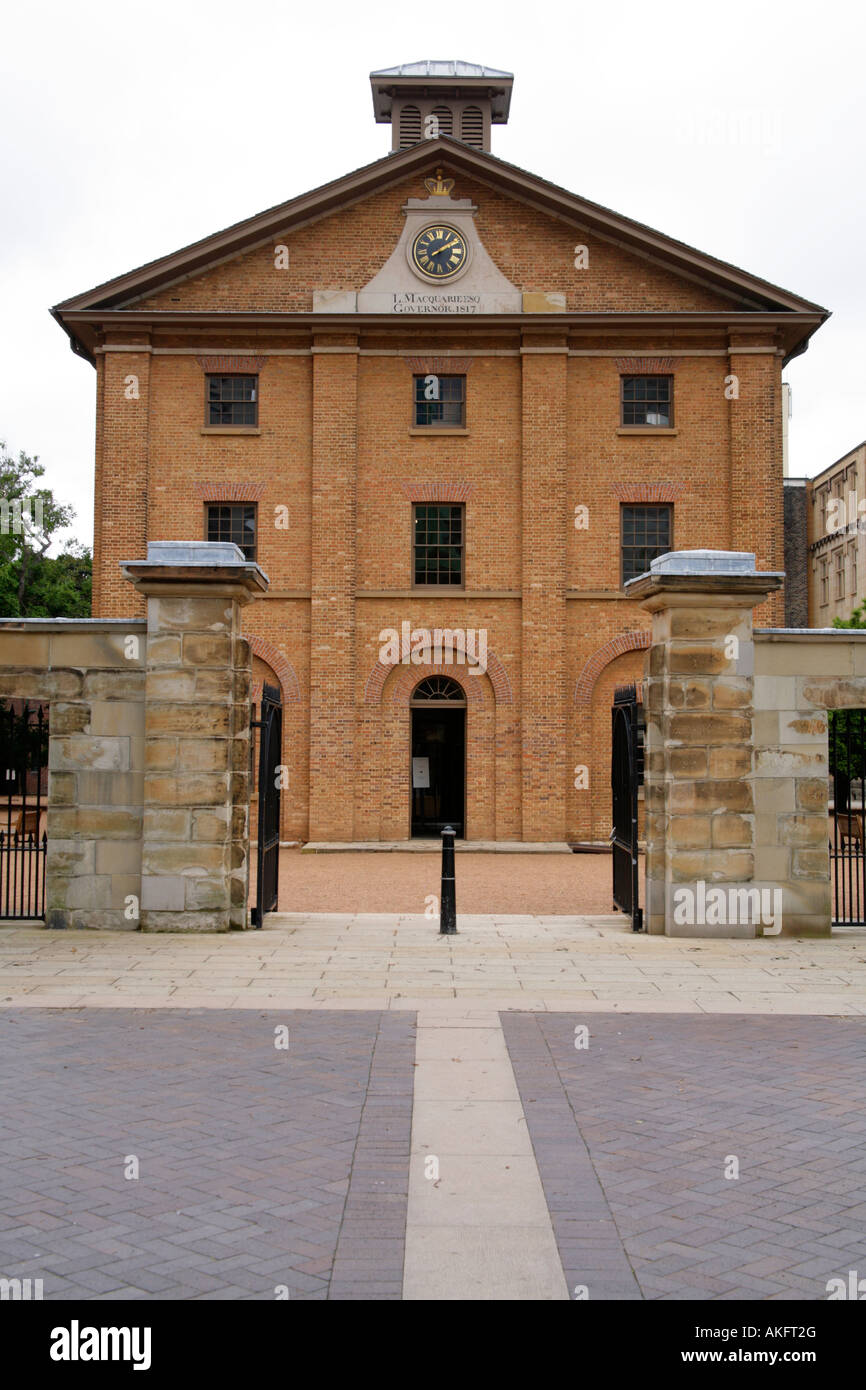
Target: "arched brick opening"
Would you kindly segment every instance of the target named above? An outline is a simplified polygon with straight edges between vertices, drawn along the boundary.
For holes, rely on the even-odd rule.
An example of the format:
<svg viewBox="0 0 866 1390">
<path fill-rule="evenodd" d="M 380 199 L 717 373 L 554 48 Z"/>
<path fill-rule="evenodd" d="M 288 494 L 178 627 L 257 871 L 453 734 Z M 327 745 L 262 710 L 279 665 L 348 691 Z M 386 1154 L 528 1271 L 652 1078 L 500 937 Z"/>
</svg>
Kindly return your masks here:
<svg viewBox="0 0 866 1390">
<path fill-rule="evenodd" d="M 462 686 L 481 680 L 481 676 L 469 675 L 469 670 L 476 664 L 466 655 L 465 646 L 461 638 L 457 638 L 454 643 L 454 649 L 466 659 L 463 663 L 456 662 L 434 666 L 422 666 L 408 663 L 408 648 L 404 653 L 404 660 L 400 662 L 376 662 L 369 673 L 365 686 L 364 704 L 377 704 L 381 702 L 384 688 L 389 675 L 398 665 L 404 665 L 411 679 L 413 671 L 452 675 Z M 497 704 L 513 704 L 513 694 L 510 680 L 503 664 L 495 653 L 488 651 L 485 674 L 489 679 Z M 412 683 L 413 688 L 422 677 L 418 676 Z"/>
<path fill-rule="evenodd" d="M 610 707 L 615 684 L 641 678 L 645 651 L 650 647 L 651 635 L 648 630 L 630 630 L 613 635 L 584 662 L 574 688 L 573 703 L 577 717 L 571 721 L 569 744 L 572 754 L 569 760 L 568 815 L 568 838 L 599 842 L 606 841 L 610 827 Z M 586 784 L 578 788 L 576 784 L 578 767 L 587 769 L 581 775 Z"/>
<path fill-rule="evenodd" d="M 594 687 L 601 672 L 611 661 L 629 651 L 648 649 L 651 643 L 651 635 L 649 630 L 633 630 L 618 634 L 603 645 L 587 660 L 576 682 L 574 693 L 573 702 L 576 707 L 591 707 Z"/>
<path fill-rule="evenodd" d="M 284 704 L 300 704 L 300 690 L 297 675 L 292 664 L 275 645 L 258 636 L 248 636 L 253 655 L 258 657 L 271 667 L 280 684 Z"/>
<path fill-rule="evenodd" d="M 467 668 L 446 664 L 437 664 L 409 668 L 393 682 L 389 693 L 391 704 L 408 706 L 413 692 L 421 682 L 431 676 L 438 675 L 448 676 L 456 681 L 464 692 L 468 705 L 483 704 L 483 696 L 479 686 L 480 677 L 468 675 Z"/>
<path fill-rule="evenodd" d="M 411 830 L 411 696 L 418 683 L 431 676 L 447 675 L 459 684 L 466 696 L 466 837 L 477 841 L 496 837 L 497 690 L 488 664 L 487 673 L 471 676 L 465 663 L 430 663 L 403 667 L 395 664 L 385 669 L 375 703 L 368 698 L 361 715 L 366 751 L 361 787 L 356 804 L 356 823 L 366 825 L 365 839 L 408 840 Z"/>
<path fill-rule="evenodd" d="M 308 838 L 308 757 L 307 724 L 300 697 L 300 686 L 294 666 L 275 645 L 258 636 L 245 634 L 249 640 L 253 657 L 253 678 L 250 701 L 257 707 L 261 704 L 263 680 L 271 684 L 276 680 L 281 689 L 283 706 L 281 761 L 288 767 L 288 789 L 281 798 L 281 839 L 287 841 Z M 256 735 L 254 742 L 255 774 L 253 781 L 250 814 L 250 832 L 253 839 L 257 834 L 257 800 L 258 748 Z M 258 663 L 263 663 L 267 670 L 256 669 Z"/>
</svg>

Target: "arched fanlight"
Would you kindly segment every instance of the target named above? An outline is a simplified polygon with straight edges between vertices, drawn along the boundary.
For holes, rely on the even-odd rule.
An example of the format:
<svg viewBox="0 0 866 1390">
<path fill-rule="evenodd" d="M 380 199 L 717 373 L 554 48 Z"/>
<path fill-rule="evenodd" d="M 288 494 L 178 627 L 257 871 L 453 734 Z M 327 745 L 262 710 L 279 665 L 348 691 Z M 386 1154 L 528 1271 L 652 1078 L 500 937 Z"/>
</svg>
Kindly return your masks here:
<svg viewBox="0 0 866 1390">
<path fill-rule="evenodd" d="M 465 695 L 463 690 L 457 682 L 448 676 L 432 676 L 421 681 L 412 693 L 412 702 L 424 703 L 429 701 L 456 703 L 465 703 Z"/>
</svg>

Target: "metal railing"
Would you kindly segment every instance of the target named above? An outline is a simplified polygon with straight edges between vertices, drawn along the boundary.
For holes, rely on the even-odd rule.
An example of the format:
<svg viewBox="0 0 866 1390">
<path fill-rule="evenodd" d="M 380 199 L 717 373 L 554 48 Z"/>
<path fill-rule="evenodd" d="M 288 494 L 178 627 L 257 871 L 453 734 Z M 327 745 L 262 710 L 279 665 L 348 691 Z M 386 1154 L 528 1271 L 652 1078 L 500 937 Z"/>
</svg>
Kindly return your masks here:
<svg viewBox="0 0 866 1390">
<path fill-rule="evenodd" d="M 45 874 L 47 854 L 47 802 L 48 708 L 18 700 L 0 701 L 0 859 L 0 919 L 23 920 L 45 917 Z"/>
</svg>

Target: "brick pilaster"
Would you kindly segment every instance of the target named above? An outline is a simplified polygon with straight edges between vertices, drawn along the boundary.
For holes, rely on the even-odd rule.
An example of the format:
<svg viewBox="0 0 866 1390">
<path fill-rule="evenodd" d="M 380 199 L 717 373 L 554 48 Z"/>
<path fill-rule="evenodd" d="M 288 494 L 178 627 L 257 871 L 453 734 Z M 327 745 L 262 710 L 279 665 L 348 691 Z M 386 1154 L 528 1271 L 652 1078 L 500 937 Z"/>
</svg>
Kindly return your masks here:
<svg viewBox="0 0 866 1390">
<path fill-rule="evenodd" d="M 132 593 L 120 570 L 120 561 L 144 557 L 146 551 L 149 444 L 151 353 L 145 341 L 140 352 L 104 352 L 98 380 L 97 401 L 97 437 L 94 505 L 96 518 L 92 606 L 94 617 L 126 617 L 133 608 L 140 615 L 144 609 L 144 599 Z"/>
<path fill-rule="evenodd" d="M 525 841 L 555 841 L 565 838 L 567 756 L 565 679 L 566 467 L 566 387 L 567 353 L 564 341 L 525 334 L 522 346 L 522 785 L 522 836 Z"/>
<path fill-rule="evenodd" d="M 310 840 L 350 841 L 354 838 L 352 790 L 355 778 L 355 641 L 357 401 L 358 350 L 355 336 L 317 335 L 313 350 L 313 392 L 310 697 Z"/>
<path fill-rule="evenodd" d="M 729 397 L 731 494 L 731 550 L 754 553 L 758 570 L 781 571 L 784 567 L 784 544 L 781 373 L 781 359 L 767 343 L 767 333 L 758 340 L 744 334 L 731 334 L 728 373 L 737 379 L 728 388 L 739 393 Z M 784 622 L 784 591 L 774 592 L 755 614 L 756 626 L 782 626 Z M 767 351 L 754 350 L 763 345 Z"/>
</svg>

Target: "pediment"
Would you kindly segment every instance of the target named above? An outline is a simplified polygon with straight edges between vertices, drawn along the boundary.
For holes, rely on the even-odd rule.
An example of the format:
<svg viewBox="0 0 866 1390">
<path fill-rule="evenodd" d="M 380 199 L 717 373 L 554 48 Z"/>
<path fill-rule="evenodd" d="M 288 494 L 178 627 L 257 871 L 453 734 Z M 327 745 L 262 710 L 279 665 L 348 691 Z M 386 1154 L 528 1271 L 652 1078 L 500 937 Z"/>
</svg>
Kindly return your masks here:
<svg viewBox="0 0 866 1390">
<path fill-rule="evenodd" d="M 461 296 L 480 313 L 762 313 L 805 316 L 799 338 L 804 342 L 828 313 L 823 308 L 478 150 L 444 136 L 411 147 L 61 303 L 52 312 L 72 336 L 75 323 L 100 312 L 342 314 L 415 313 L 420 311 L 407 295 L 432 295 L 422 313 L 474 312 L 447 295 Z M 471 254 L 466 268 L 448 286 L 426 283 L 413 272 L 406 252 L 414 231 L 425 219 L 445 214 L 467 236 Z M 434 199 L 423 187 L 439 166 L 454 182 L 453 197 Z M 274 254 L 277 243 L 288 249 L 290 273 L 281 280 L 275 275 Z M 574 252 L 578 244 L 588 247 L 589 273 L 575 274 Z"/>
</svg>

